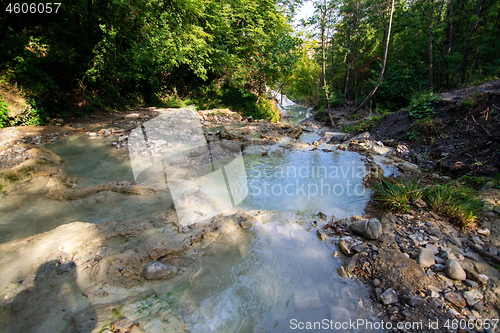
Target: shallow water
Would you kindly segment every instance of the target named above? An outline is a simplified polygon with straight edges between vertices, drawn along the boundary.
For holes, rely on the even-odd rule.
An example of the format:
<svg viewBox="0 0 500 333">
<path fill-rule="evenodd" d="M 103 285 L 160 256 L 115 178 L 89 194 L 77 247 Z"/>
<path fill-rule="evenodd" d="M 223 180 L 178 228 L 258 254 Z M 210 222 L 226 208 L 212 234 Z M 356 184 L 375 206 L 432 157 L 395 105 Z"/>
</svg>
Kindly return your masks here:
<svg viewBox="0 0 500 333">
<path fill-rule="evenodd" d="M 315 132 L 306 132 L 300 135 L 300 141 L 312 144 L 315 141 L 319 140 L 322 136 L 319 134 Z"/>
<path fill-rule="evenodd" d="M 124 181 L 134 181 L 133 174 L 130 165 L 130 161 L 127 154 L 122 153 L 112 146 L 112 142 L 117 140 L 118 136 L 107 138 L 91 139 L 85 136 L 80 135 L 70 137 L 53 144 L 47 144 L 45 147 L 61 157 L 63 161 L 65 170 L 70 174 L 79 177 L 77 184 L 78 187 L 82 187 L 95 186 L 100 184 L 117 180 Z"/>
<path fill-rule="evenodd" d="M 362 186 L 363 178 L 366 174 L 366 169 L 359 154 L 347 151 L 343 152 L 303 151 L 297 150 L 283 152 L 279 154 L 273 153 L 266 157 L 259 154 L 252 154 L 244 156 L 249 189 L 249 194 L 240 206 L 246 209 L 261 209 L 277 211 L 289 211 L 307 214 L 316 214 L 320 211 L 328 215 L 332 214 L 339 218 L 355 215 L 362 215 L 366 204 L 371 194 L 370 190 Z"/>
<path fill-rule="evenodd" d="M 367 308 L 362 315 L 346 308 L 355 309 L 360 299 L 366 299 L 366 289 L 353 281 L 341 279 L 335 271 L 340 265 L 340 260 L 332 257 L 333 246 L 319 241 L 314 232 L 308 232 L 305 226 L 295 223 L 259 222 L 247 231 L 239 229 L 225 236 L 206 249 L 202 257 L 202 270 L 181 299 L 182 312 L 193 333 L 220 332 L 289 332 L 293 318 L 298 322 L 330 320 L 339 321 L 349 321 L 368 314 Z"/>
<path fill-rule="evenodd" d="M 80 199 L 68 201 L 60 201 L 46 198 L 48 191 L 46 185 L 47 179 L 36 179 L 30 183 L 19 186 L 17 190 L 6 194 L 0 201 L 0 243 L 3 243 L 31 236 L 51 230 L 63 224 L 77 221 L 82 222 L 100 223 L 108 221 L 117 221 L 132 220 L 142 218 L 155 218 L 163 216 L 172 206 L 172 201 L 168 192 L 163 192 L 149 196 L 131 195 L 105 191 Z"/>
<path fill-rule="evenodd" d="M 213 243 L 204 250 L 200 259 L 201 272 L 191 278 L 191 286 L 183 293 L 179 305 L 183 315 L 193 332 L 289 332 L 292 318 L 299 321 L 346 320 L 362 317 L 369 313 L 368 309 L 356 311 L 360 300 L 366 300 L 366 289 L 352 281 L 341 279 L 336 272 L 341 262 L 330 254 L 336 249 L 331 243 L 319 241 L 314 230 L 308 232 L 308 227 L 294 222 L 298 216 L 289 212 L 306 215 L 321 212 L 339 217 L 362 214 L 371 192 L 361 186 L 366 170 L 360 155 L 353 152 L 332 152 L 297 150 L 287 151 L 275 146 L 267 157 L 256 153 L 244 155 L 246 179 L 232 179 L 249 185 L 249 195 L 238 208 L 283 211 L 278 217 L 267 223 L 259 222 L 249 229 L 244 230 L 239 228 Z M 122 194 L 106 191 L 73 201 L 58 201 L 47 198 L 47 179 L 38 178 L 5 195 L 0 202 L 0 242 L 6 242 L 50 230 L 62 224 L 77 221 L 96 223 L 162 216 L 173 207 L 169 192 L 148 196 Z M 62 157 L 68 174 L 78 177 L 77 187 L 92 186 L 111 181 L 134 180 L 127 155 L 112 147 L 115 138 L 91 140 L 85 137 L 72 137 L 46 147 Z M 174 278 L 165 282 L 165 291 L 176 283 Z M 60 314 L 51 314 L 46 316 L 56 316 L 62 322 Z M 156 292 L 162 296 L 162 288 Z"/>
</svg>

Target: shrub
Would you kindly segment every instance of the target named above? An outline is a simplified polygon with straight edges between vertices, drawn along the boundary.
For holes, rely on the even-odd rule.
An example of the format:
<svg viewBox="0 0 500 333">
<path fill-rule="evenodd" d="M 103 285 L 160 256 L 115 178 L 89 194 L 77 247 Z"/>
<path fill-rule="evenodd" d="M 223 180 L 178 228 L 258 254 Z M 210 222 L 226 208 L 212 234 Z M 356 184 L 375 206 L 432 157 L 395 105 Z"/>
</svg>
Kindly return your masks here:
<svg viewBox="0 0 500 333">
<path fill-rule="evenodd" d="M 441 99 L 437 96 L 432 93 L 424 94 L 412 99 L 410 106 L 407 109 L 410 116 L 418 119 L 431 118 L 435 116 L 435 111 L 432 106 L 433 103 L 438 103 Z"/>
<path fill-rule="evenodd" d="M 1 95 L 0 97 L 0 128 L 6 127 L 11 125 L 10 124 L 9 113 L 8 104 L 3 102 L 2 99 Z"/>
</svg>

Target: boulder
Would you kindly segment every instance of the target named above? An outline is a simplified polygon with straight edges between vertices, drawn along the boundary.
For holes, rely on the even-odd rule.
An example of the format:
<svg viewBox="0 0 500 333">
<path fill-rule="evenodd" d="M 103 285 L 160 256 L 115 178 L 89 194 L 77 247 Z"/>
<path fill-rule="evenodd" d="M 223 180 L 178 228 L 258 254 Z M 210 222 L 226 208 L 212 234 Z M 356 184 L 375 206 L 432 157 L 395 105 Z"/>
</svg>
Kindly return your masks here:
<svg viewBox="0 0 500 333">
<path fill-rule="evenodd" d="M 380 222 L 377 218 L 373 218 L 368 220 L 363 220 L 355 222 L 350 225 L 350 229 L 351 231 L 369 239 L 378 239 L 382 233 L 382 227 Z"/>
<path fill-rule="evenodd" d="M 145 279 L 149 280 L 153 280 L 166 279 L 176 274 L 177 272 L 177 268 L 161 262 L 157 261 L 152 261 L 145 265 L 144 271 L 144 275 Z"/>
</svg>

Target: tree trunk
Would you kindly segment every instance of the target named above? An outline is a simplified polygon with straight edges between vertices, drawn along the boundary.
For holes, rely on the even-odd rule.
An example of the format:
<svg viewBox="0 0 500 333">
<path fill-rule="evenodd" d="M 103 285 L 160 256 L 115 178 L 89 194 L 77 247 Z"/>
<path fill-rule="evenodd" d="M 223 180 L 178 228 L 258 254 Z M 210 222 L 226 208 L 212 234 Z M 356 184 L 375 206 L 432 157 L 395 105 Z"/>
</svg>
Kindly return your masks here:
<svg viewBox="0 0 500 333">
<path fill-rule="evenodd" d="M 446 51 L 446 55 L 448 55 L 451 51 L 452 46 L 453 28 L 453 0 L 450 0 L 450 4 L 449 8 L 450 12 L 449 31 L 448 38 L 448 46 Z"/>
<path fill-rule="evenodd" d="M 429 89 L 431 89 L 432 91 L 433 85 L 433 24 L 434 0 L 431 0 L 430 18 L 429 39 Z"/>
<path fill-rule="evenodd" d="M 372 98 L 379 86 L 382 80 L 385 70 L 387 60 L 388 50 L 390 40 L 390 36 L 392 27 L 392 23 L 394 8 L 394 0 L 392 0 L 391 7 L 389 22 L 388 32 L 387 37 L 384 54 L 383 62 L 381 71 L 379 77 L 375 86 L 371 92 L 365 99 L 352 113 L 356 112 L 365 106 L 370 99 Z"/>
<path fill-rule="evenodd" d="M 323 5 L 324 6 L 322 11 L 321 22 L 321 37 L 322 59 L 322 83 L 325 96 L 327 104 L 327 110 L 332 126 L 334 125 L 333 118 L 330 111 L 329 99 L 326 81 L 326 33 L 327 11 L 327 2 L 328 1 L 324 0 Z"/>
<path fill-rule="evenodd" d="M 469 37 L 466 46 L 463 57 L 463 59 L 461 67 L 461 85 L 466 84 L 466 75 L 468 56 L 469 56 L 472 38 L 476 29 L 481 14 L 482 2 L 484 0 L 479 0 L 479 1 L 476 13 L 476 18 L 473 23 Z"/>
</svg>

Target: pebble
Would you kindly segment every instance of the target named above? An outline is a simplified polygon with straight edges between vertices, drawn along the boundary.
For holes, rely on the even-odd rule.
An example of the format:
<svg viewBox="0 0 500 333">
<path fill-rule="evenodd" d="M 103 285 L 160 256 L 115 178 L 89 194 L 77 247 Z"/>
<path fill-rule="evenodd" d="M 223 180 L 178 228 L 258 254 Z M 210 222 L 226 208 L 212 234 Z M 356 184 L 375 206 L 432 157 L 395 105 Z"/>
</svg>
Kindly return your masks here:
<svg viewBox="0 0 500 333">
<path fill-rule="evenodd" d="M 373 281 L 374 288 L 375 287 L 379 287 L 381 285 L 381 281 L 379 279 L 375 278 Z"/>
<path fill-rule="evenodd" d="M 393 304 L 397 302 L 398 301 L 398 297 L 396 292 L 391 288 L 390 288 L 380 295 L 380 298 L 383 304 L 386 305 Z"/>
<path fill-rule="evenodd" d="M 351 256 L 352 254 L 346 241 L 342 239 L 339 242 L 339 247 L 342 252 L 347 256 Z"/>
<path fill-rule="evenodd" d="M 467 279 L 463 281 L 465 285 L 474 289 L 478 289 L 479 288 L 479 284 L 477 282 Z"/>
<path fill-rule="evenodd" d="M 425 299 L 418 296 L 412 295 L 408 295 L 403 298 L 403 301 L 407 304 L 413 307 L 417 307 L 421 306 L 425 303 Z"/>
<path fill-rule="evenodd" d="M 448 277 L 455 280 L 465 280 L 466 278 L 466 274 L 464 270 L 462 268 L 457 260 L 453 259 L 448 259 L 445 266 L 445 272 Z"/>
</svg>

